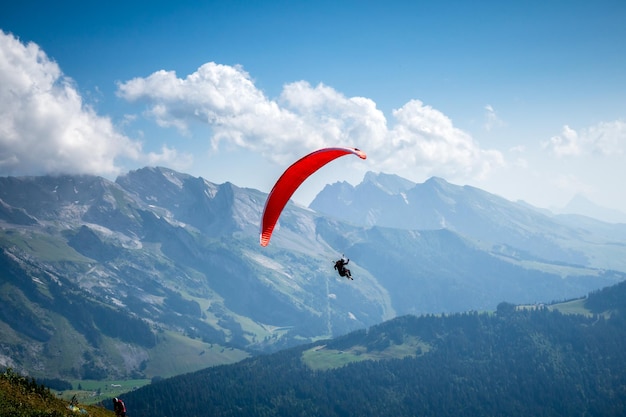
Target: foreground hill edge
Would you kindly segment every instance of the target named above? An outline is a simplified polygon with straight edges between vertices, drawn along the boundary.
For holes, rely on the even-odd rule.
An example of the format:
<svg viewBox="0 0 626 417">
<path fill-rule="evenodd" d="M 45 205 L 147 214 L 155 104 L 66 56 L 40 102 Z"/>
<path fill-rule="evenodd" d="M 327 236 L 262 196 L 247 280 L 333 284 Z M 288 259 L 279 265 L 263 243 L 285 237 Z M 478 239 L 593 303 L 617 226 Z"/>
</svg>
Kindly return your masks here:
<svg viewBox="0 0 626 417">
<path fill-rule="evenodd" d="M 30 379 L 16 373 L 9 369 L 5 369 L 0 374 L 0 416 L 15 417 L 56 417 L 76 415 L 87 415 L 91 417 L 113 417 L 114 413 L 100 406 L 81 404 L 73 399 L 69 401 L 58 398 L 50 389 L 31 378 Z"/>
</svg>

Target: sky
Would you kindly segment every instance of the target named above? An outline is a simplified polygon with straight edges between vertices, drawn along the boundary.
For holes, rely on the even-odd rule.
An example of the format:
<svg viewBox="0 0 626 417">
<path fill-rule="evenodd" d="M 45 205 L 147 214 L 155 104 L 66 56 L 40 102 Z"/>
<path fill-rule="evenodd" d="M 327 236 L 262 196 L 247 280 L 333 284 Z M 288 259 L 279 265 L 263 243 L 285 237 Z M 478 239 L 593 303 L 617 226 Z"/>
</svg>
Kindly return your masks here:
<svg viewBox="0 0 626 417">
<path fill-rule="evenodd" d="M 91 174 L 112 178 L 146 166 L 163 166 L 217 183 L 227 182 L 268 192 L 278 177 L 294 161 L 316 149 L 329 146 L 352 146 L 367 152 L 367 161 L 347 156 L 334 161 L 313 175 L 294 195 L 294 201 L 307 206 L 325 184 L 344 180 L 356 186 L 367 171 L 395 174 L 419 183 L 435 175 L 457 185 L 472 185 L 514 201 L 521 200 L 542 208 L 564 207 L 575 195 L 583 195 L 597 204 L 626 213 L 626 29 L 626 1 L 471 1 L 326 1 L 227 1 L 40 1 L 24 0 L 0 4 L 0 175 Z"/>
</svg>

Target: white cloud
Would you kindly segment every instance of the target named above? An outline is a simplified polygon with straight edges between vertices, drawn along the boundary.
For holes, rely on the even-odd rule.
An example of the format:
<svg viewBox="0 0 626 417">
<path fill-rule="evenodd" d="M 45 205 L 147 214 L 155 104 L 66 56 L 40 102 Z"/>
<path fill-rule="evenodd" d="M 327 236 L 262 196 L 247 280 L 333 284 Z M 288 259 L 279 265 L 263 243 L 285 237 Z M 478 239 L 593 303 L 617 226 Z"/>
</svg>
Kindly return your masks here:
<svg viewBox="0 0 626 417">
<path fill-rule="evenodd" d="M 498 116 L 494 108 L 490 105 L 485 105 L 485 122 L 484 127 L 488 132 L 495 128 L 504 126 L 505 124 Z"/>
<path fill-rule="evenodd" d="M 141 162 L 149 166 L 165 166 L 177 170 L 184 170 L 193 164 L 193 157 L 187 153 L 182 153 L 173 148 L 163 145 L 160 153 L 150 152 L 141 157 Z"/>
<path fill-rule="evenodd" d="M 602 122 L 583 131 L 582 136 L 584 142 L 589 144 L 590 149 L 594 153 L 607 156 L 612 155 L 622 155 L 626 146 L 626 123 L 620 120 L 611 122 Z"/>
<path fill-rule="evenodd" d="M 64 76 L 58 65 L 53 61 L 34 43 L 23 44 L 19 39 L 0 30 L 0 173 L 16 175 L 55 173 L 86 173 L 102 175 L 114 175 L 120 172 L 120 159 L 140 161 L 156 156 L 141 154 L 141 144 L 131 140 L 119 132 L 108 117 L 99 116 L 92 108 L 84 103 L 72 80 Z"/>
<path fill-rule="evenodd" d="M 452 121 L 441 112 L 415 100 L 394 111 L 391 125 L 372 100 L 361 97 L 347 97 L 326 85 L 313 86 L 303 81 L 286 84 L 279 98 L 269 99 L 257 88 L 249 75 L 241 67 L 207 63 L 185 78 L 180 78 L 172 71 L 158 71 L 145 78 L 136 78 L 119 84 L 117 94 L 127 100 L 147 103 L 147 113 L 161 126 L 173 127 L 188 135 L 193 122 L 210 126 L 212 148 L 237 147 L 255 151 L 283 165 L 313 149 L 340 145 L 360 147 L 368 153 L 368 160 L 378 168 L 410 177 L 429 175 L 481 177 L 504 161 L 499 151 L 481 149 L 469 134 L 453 126 Z M 12 35 L 0 32 L 0 174 L 89 173 L 106 176 L 118 174 L 127 162 L 166 165 L 181 169 L 191 165 L 191 156 L 164 144 L 158 152 L 144 153 L 141 142 L 127 138 L 109 118 L 101 116 L 83 100 L 72 80 L 34 43 L 24 44 Z M 119 122 L 121 127 L 133 121 L 135 116 L 129 115 Z"/>
<path fill-rule="evenodd" d="M 564 126 L 560 135 L 554 136 L 548 141 L 543 143 L 543 147 L 550 150 L 556 157 L 573 156 L 578 155 L 582 152 L 579 144 L 579 140 L 577 132 L 566 125 Z"/>
<path fill-rule="evenodd" d="M 583 129 L 579 132 L 573 129 L 568 126 L 564 126 L 560 135 L 554 136 L 548 141 L 543 143 L 543 147 L 558 157 L 587 155 L 591 154 L 605 156 L 623 155 L 626 144 L 626 123 L 620 120 L 611 122 L 602 122 L 590 127 Z"/>
<path fill-rule="evenodd" d="M 483 150 L 477 145 L 469 134 L 455 127 L 450 119 L 438 110 L 424 104 L 418 100 L 413 100 L 393 113 L 397 123 L 388 133 L 390 139 L 385 147 L 391 152 L 383 163 L 390 169 L 394 166 L 403 168 L 402 171 L 421 170 L 429 174 L 441 175 L 447 178 L 471 177 L 482 178 L 495 167 L 503 165 L 504 161 L 501 152 L 494 150 Z"/>
<path fill-rule="evenodd" d="M 155 118 L 159 125 L 175 127 L 187 133 L 192 122 L 206 123 L 211 127 L 213 135 L 211 141 L 214 148 L 223 145 L 236 146 L 260 152 L 269 158 L 282 164 L 301 156 L 310 150 L 326 146 L 356 146 L 366 151 L 369 159 L 380 170 L 387 170 L 408 176 L 435 174 L 453 178 L 457 176 L 484 176 L 494 167 L 504 164 L 502 154 L 498 151 L 481 149 L 470 135 L 453 126 L 452 121 L 441 112 L 416 100 L 408 103 L 393 113 L 395 124 L 389 127 L 385 117 L 372 100 L 361 97 L 346 97 L 332 88 L 321 84 L 313 86 L 303 81 L 286 84 L 279 98 L 272 100 L 257 89 L 249 75 L 240 67 L 207 63 L 185 78 L 180 78 L 172 71 L 158 71 L 145 78 L 136 78 L 118 85 L 118 95 L 130 101 L 145 101 L 148 105 L 147 114 Z"/>
</svg>

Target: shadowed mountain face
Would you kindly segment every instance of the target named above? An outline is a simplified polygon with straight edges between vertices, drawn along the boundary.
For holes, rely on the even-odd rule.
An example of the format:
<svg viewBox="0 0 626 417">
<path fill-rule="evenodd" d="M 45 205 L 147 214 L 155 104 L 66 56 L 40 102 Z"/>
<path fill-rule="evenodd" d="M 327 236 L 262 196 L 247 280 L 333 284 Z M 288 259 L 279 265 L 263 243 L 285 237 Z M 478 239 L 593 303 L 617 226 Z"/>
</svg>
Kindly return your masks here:
<svg viewBox="0 0 626 417">
<path fill-rule="evenodd" d="M 218 184 L 163 168 L 143 168 L 120 177 L 114 182 L 91 176 L 0 177 L 0 289 L 0 364 L 46 376 L 70 378 L 137 377 L 165 376 L 238 360 L 256 352 L 269 352 L 320 338 L 344 334 L 407 313 L 434 313 L 493 309 L 502 301 L 529 303 L 572 298 L 624 279 L 624 242 L 618 229 L 590 219 L 583 225 L 572 225 L 572 218 L 562 221 L 471 187 L 458 187 L 436 178 L 419 185 L 395 176 L 369 174 L 357 188 L 344 183 L 328 186 L 312 204 L 314 211 L 288 203 L 267 249 L 258 245 L 259 221 L 267 194 L 228 183 Z M 344 253 L 349 257 L 354 282 L 338 277 L 330 262 Z"/>
</svg>

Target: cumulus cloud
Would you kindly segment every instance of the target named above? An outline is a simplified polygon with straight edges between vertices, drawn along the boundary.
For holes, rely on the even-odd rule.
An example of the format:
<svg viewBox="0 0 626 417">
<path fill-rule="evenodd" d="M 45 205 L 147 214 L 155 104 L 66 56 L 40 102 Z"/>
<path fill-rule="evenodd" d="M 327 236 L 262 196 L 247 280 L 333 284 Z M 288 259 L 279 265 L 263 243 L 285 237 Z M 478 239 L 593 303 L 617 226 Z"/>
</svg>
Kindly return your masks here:
<svg viewBox="0 0 626 417">
<path fill-rule="evenodd" d="M 484 150 L 479 147 L 469 134 L 455 127 L 450 119 L 441 112 L 416 100 L 412 100 L 401 108 L 393 112 L 396 122 L 392 129 L 388 130 L 388 140 L 383 145 L 389 155 L 383 163 L 389 167 L 396 166 L 403 167 L 402 171 L 409 171 L 420 167 L 425 168 L 427 172 L 452 178 L 461 176 L 466 177 L 482 178 L 495 167 L 503 164 L 503 155 L 497 150 Z"/>
<path fill-rule="evenodd" d="M 94 109 L 84 103 L 72 80 L 64 76 L 57 63 L 53 61 L 34 43 L 25 44 L 15 37 L 0 30 L 0 174 L 18 175 L 56 173 L 88 173 L 102 175 L 114 175 L 120 172 L 119 159 L 138 161 L 159 157 L 155 155 L 142 155 L 141 144 L 131 140 L 117 130 L 109 118 L 97 115 Z"/>
<path fill-rule="evenodd" d="M 543 143 L 543 147 L 550 150 L 554 155 L 558 157 L 579 155 L 581 152 L 580 141 L 577 132 L 566 125 L 563 128 L 561 134 L 551 137 L 549 141 Z"/>
<path fill-rule="evenodd" d="M 340 145 L 360 147 L 368 152 L 368 157 L 379 169 L 404 174 L 432 174 L 453 177 L 458 175 L 480 177 L 485 175 L 494 167 L 503 164 L 503 155 L 498 151 L 481 149 L 470 135 L 455 127 L 450 119 L 437 110 L 415 99 L 394 111 L 392 126 L 372 100 L 361 97 L 348 97 L 323 84 L 313 86 L 303 80 L 285 85 L 279 97 L 271 99 L 256 87 L 249 74 L 240 67 L 208 63 L 184 78 L 179 78 L 174 71 L 158 71 L 145 78 L 137 78 L 118 84 L 118 95 L 128 100 L 148 103 L 146 113 L 160 125 L 173 127 L 188 133 L 192 123 L 200 122 L 210 125 L 212 132 L 211 143 L 216 148 L 223 144 L 233 145 L 255 151 L 283 164 L 315 148 Z"/>
<path fill-rule="evenodd" d="M 193 164 L 193 158 L 191 154 L 184 152 L 180 152 L 176 149 L 163 145 L 161 148 L 159 153 L 153 152 L 148 152 L 140 158 L 140 162 L 141 162 L 149 166 L 166 166 L 178 170 L 183 170 Z"/>
<path fill-rule="evenodd" d="M 551 152 L 554 156 L 561 157 L 587 155 L 591 154 L 603 156 L 618 155 L 623 155 L 626 144 L 626 123 L 620 120 L 611 122 L 602 122 L 590 127 L 583 129 L 579 132 L 571 128 L 567 125 L 563 127 L 561 134 L 554 136 L 547 141 L 543 143 L 543 147 Z"/>
<path fill-rule="evenodd" d="M 371 99 L 360 97 L 348 97 L 324 84 L 313 86 L 304 81 L 286 84 L 278 98 L 271 99 L 258 89 L 249 74 L 242 67 L 208 63 L 182 79 L 172 71 L 158 71 L 144 78 L 137 78 L 118 84 L 117 94 L 125 100 L 146 103 L 146 114 L 162 126 L 175 128 L 188 135 L 193 124 L 210 126 L 212 148 L 237 147 L 257 152 L 282 165 L 316 148 L 343 145 L 363 148 L 376 168 L 407 175 L 482 176 L 504 161 L 499 151 L 481 149 L 469 134 L 455 127 L 450 119 L 439 111 L 415 99 L 394 111 L 390 122 Z M 87 173 L 106 175 L 119 174 L 125 162 L 183 168 L 191 164 L 191 156 L 167 145 L 156 152 L 144 153 L 141 143 L 124 135 L 109 117 L 99 116 L 92 107 L 85 103 L 73 81 L 34 43 L 25 44 L 13 36 L 0 31 L 0 168 L 0 174 Z M 119 126 L 132 122 L 134 116 L 128 116 Z"/>
</svg>

